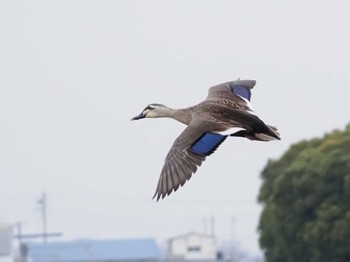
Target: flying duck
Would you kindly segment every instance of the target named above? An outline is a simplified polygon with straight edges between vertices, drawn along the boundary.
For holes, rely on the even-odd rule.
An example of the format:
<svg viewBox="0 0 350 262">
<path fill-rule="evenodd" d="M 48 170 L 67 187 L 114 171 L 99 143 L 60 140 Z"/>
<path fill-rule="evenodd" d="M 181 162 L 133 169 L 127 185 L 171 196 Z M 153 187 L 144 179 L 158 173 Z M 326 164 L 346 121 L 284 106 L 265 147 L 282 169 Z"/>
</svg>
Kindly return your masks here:
<svg viewBox="0 0 350 262">
<path fill-rule="evenodd" d="M 209 93 L 206 99 L 197 105 L 182 109 L 173 109 L 161 104 L 154 103 L 149 105 L 138 115 L 130 120 L 137 120 L 145 118 L 154 118 L 165 117 L 174 119 L 188 126 L 176 139 L 166 157 L 153 198 L 159 199 L 171 194 L 174 191 L 185 184 L 197 170 L 197 167 L 223 143 L 228 136 L 239 137 L 244 137 L 251 140 L 263 141 L 280 140 L 280 136 L 275 127 L 267 125 L 256 115 L 252 108 L 250 103 L 251 95 L 251 90 L 256 84 L 256 80 L 238 80 L 224 83 L 214 86 L 209 89 Z"/>
</svg>

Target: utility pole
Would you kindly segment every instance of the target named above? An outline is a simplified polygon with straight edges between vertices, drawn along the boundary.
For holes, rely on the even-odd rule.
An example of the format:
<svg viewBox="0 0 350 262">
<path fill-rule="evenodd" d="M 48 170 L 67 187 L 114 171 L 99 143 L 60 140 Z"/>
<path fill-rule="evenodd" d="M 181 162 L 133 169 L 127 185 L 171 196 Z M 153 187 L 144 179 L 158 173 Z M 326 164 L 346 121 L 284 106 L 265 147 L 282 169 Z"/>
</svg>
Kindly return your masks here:
<svg viewBox="0 0 350 262">
<path fill-rule="evenodd" d="M 22 223 L 20 222 L 14 225 L 17 227 L 17 234 L 14 234 L 14 238 L 17 238 L 19 242 L 19 247 L 21 260 L 19 261 L 26 262 L 27 262 L 28 248 L 27 244 L 25 239 L 28 239 L 43 238 L 45 242 L 48 236 L 49 237 L 58 237 L 62 236 L 62 233 L 50 233 L 44 232 L 44 234 L 36 234 L 38 233 L 30 234 L 23 234 L 22 231 Z"/>
<path fill-rule="evenodd" d="M 41 205 L 42 216 L 43 232 L 43 242 L 46 243 L 47 241 L 47 226 L 46 209 L 46 193 L 44 192 L 42 196 L 37 202 L 40 206 Z"/>
<path fill-rule="evenodd" d="M 231 218 L 231 238 L 233 245 L 235 241 L 235 218 L 233 215 Z"/>
<path fill-rule="evenodd" d="M 211 231 L 211 236 L 215 237 L 215 220 L 214 215 L 211 215 L 210 219 Z"/>
<path fill-rule="evenodd" d="M 19 222 L 16 224 L 15 225 L 17 228 L 17 237 L 20 244 L 22 243 L 22 224 L 23 223 Z"/>
<path fill-rule="evenodd" d="M 207 219 L 205 216 L 203 219 L 203 233 L 207 235 L 210 234 L 208 232 Z"/>
<path fill-rule="evenodd" d="M 27 244 L 22 241 L 25 239 L 42 238 L 44 243 L 47 243 L 47 238 L 50 237 L 58 237 L 62 236 L 62 233 L 48 233 L 47 230 L 47 219 L 46 215 L 47 207 L 47 200 L 45 191 L 42 195 L 42 197 L 37 200 L 37 205 L 38 203 L 41 207 L 42 219 L 43 229 L 43 233 L 25 234 L 22 233 L 22 223 L 20 223 L 20 222 L 16 224 L 17 228 L 17 234 L 13 236 L 19 240 L 21 261 L 26 262 L 27 262 L 28 248 Z"/>
</svg>

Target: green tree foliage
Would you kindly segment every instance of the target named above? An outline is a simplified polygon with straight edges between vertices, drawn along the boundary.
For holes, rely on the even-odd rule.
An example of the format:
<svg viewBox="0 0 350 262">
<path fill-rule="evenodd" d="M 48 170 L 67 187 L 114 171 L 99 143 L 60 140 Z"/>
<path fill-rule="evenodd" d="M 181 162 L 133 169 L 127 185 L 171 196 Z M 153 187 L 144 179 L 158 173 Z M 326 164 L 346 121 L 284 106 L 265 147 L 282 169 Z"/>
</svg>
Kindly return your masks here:
<svg viewBox="0 0 350 262">
<path fill-rule="evenodd" d="M 350 262 L 350 125 L 343 131 L 335 131 L 320 138 L 300 142 L 292 146 L 279 160 L 269 161 L 262 173 L 263 184 L 260 190 L 259 200 L 264 206 L 259 226 L 260 234 L 260 244 L 265 253 L 266 261 L 275 262 L 320 262 L 324 261 L 331 262 Z"/>
</svg>

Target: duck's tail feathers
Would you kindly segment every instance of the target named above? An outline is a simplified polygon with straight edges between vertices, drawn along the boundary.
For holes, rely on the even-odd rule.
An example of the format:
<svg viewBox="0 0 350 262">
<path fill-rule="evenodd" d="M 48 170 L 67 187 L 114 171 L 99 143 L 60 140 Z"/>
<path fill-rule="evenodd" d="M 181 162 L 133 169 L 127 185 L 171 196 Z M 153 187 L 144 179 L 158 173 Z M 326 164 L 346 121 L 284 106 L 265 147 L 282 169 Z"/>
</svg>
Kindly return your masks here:
<svg viewBox="0 0 350 262">
<path fill-rule="evenodd" d="M 262 132 L 250 132 L 246 130 L 241 130 L 230 135 L 230 136 L 241 137 L 245 137 L 251 140 L 262 141 L 280 140 L 280 136 L 278 132 L 276 127 L 265 125 L 264 131 Z"/>
<path fill-rule="evenodd" d="M 279 133 L 277 132 L 277 128 L 272 126 L 266 125 L 267 129 L 264 133 L 255 133 L 255 139 L 257 140 L 264 141 L 279 140 L 281 139 Z"/>
</svg>

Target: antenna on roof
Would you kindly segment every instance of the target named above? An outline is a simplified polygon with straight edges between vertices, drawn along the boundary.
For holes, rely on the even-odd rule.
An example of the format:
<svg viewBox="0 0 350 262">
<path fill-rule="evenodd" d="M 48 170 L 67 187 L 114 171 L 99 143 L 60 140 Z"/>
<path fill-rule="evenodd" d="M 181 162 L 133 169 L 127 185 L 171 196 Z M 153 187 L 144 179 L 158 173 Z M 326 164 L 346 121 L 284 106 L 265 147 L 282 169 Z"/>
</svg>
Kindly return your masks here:
<svg viewBox="0 0 350 262">
<path fill-rule="evenodd" d="M 36 202 L 40 205 L 41 205 L 42 215 L 43 233 L 43 242 L 46 243 L 47 241 L 47 226 L 46 209 L 47 201 L 46 197 L 46 193 L 45 192 L 41 195 L 43 196 Z"/>
</svg>

